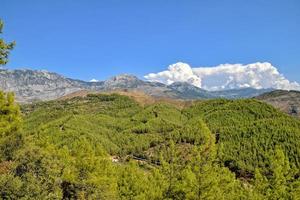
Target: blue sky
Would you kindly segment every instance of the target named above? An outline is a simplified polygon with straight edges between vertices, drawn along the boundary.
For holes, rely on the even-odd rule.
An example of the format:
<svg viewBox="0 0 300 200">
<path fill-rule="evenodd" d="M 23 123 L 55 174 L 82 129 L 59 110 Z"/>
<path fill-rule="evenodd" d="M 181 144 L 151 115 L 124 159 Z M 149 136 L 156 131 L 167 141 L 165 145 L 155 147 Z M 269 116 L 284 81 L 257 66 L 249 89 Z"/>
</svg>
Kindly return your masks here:
<svg viewBox="0 0 300 200">
<path fill-rule="evenodd" d="M 7 40 L 16 40 L 17 44 L 11 55 L 7 68 L 22 68 L 45 69 L 63 74 L 69 77 L 87 80 L 94 78 L 99 79 L 105 79 L 111 76 L 122 73 L 130 73 L 142 77 L 148 73 L 163 71 L 169 65 L 180 61 L 188 63 L 192 66 L 214 66 L 225 63 L 240 63 L 245 64 L 257 62 L 269 62 L 290 80 L 300 82 L 300 0 L 253 0 L 249 1 L 223 0 L 108 0 L 28 0 L 24 1 L 16 0 L 1 0 L 1 6 L 0 17 L 6 22 L 3 37 Z"/>
</svg>

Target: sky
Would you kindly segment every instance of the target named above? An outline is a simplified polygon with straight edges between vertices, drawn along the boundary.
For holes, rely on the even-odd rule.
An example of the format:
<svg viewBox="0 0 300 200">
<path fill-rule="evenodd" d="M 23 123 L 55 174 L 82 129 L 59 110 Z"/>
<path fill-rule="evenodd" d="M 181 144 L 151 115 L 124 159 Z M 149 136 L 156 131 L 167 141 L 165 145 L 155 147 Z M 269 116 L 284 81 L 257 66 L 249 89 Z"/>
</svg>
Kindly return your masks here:
<svg viewBox="0 0 300 200">
<path fill-rule="evenodd" d="M 62 74 L 68 77 L 85 80 L 97 79 L 103 80 L 115 75 L 125 73 L 133 74 L 152 81 L 173 82 L 177 81 L 175 74 L 171 75 L 173 80 L 157 74 L 168 71 L 176 63 L 182 63 L 188 65 L 192 71 L 192 78 L 201 79 L 193 85 L 201 87 L 205 86 L 208 90 L 226 85 L 230 87 L 239 87 L 261 83 L 258 87 L 269 84 L 262 83 L 270 74 L 264 77 L 260 74 L 266 62 L 271 65 L 268 69 L 277 79 L 271 85 L 276 85 L 279 80 L 296 87 L 294 81 L 300 82 L 300 0 L 253 0 L 249 1 L 235 0 L 111 0 L 28 0 L 24 1 L 16 0 L 0 0 L 0 17 L 5 23 L 3 38 L 9 41 L 15 40 L 17 44 L 15 48 L 11 53 L 10 61 L 5 68 L 12 69 L 21 68 L 44 69 Z M 214 76 L 208 75 L 207 70 L 211 71 L 212 67 L 217 68 L 225 64 L 231 64 L 228 69 L 215 70 Z M 219 77 L 224 78 L 223 82 L 207 84 Z M 256 70 L 248 66 L 256 63 Z M 250 81 L 244 83 L 241 79 L 245 78 Z M 189 76 L 186 81 L 191 82 Z M 242 70 L 237 70 L 239 65 Z"/>
</svg>

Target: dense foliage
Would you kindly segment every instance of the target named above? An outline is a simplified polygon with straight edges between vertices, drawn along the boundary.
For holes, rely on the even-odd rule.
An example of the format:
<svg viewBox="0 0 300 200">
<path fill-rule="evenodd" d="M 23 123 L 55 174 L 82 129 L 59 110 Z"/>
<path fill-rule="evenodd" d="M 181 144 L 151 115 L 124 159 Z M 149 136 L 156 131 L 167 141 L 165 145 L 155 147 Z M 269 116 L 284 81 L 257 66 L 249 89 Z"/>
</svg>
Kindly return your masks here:
<svg viewBox="0 0 300 200">
<path fill-rule="evenodd" d="M 300 168 L 300 121 L 294 119 L 278 111 L 273 107 L 255 100 L 210 100 L 195 105 L 185 110 L 187 115 L 192 118 L 196 116 L 201 116 L 212 132 L 217 135 L 218 143 L 220 144 L 219 153 L 219 157 L 222 162 L 229 167 L 234 169 L 239 175 L 244 176 L 247 174 L 251 176 L 257 167 L 267 173 L 270 165 L 270 158 L 275 156 L 275 146 L 280 147 L 289 160 L 292 165 L 296 168 Z"/>
<path fill-rule="evenodd" d="M 300 122 L 263 103 L 253 100 L 217 100 L 200 102 L 183 109 L 164 103 L 142 106 L 125 96 L 96 94 L 59 101 L 44 102 L 22 106 L 22 122 L 19 107 L 13 102 L 13 95 L 0 93 L 0 129 L 1 135 L 0 146 L 1 150 L 0 165 L 0 198 L 5 199 L 199 199 L 297 199 L 300 195 L 299 166 Z"/>
</svg>

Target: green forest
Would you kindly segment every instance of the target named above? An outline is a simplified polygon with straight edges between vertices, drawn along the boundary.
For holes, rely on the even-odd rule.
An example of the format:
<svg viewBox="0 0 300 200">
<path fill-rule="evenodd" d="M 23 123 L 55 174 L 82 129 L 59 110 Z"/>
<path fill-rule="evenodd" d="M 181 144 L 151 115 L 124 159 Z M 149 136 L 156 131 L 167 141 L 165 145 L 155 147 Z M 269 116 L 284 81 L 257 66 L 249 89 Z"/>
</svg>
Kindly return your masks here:
<svg viewBox="0 0 300 200">
<path fill-rule="evenodd" d="M 300 146 L 300 121 L 284 114 L 270 106 L 255 100 L 212 100 L 195 102 L 184 108 L 179 108 L 169 103 L 158 103 L 142 106 L 129 97 L 116 94 L 90 94 L 85 97 L 75 97 L 70 99 L 36 103 L 19 106 L 14 101 L 14 94 L 0 92 L 0 130 L 1 134 L 0 147 L 0 199 L 150 199 L 271 199 L 299 199 L 300 193 L 299 164 Z"/>
</svg>

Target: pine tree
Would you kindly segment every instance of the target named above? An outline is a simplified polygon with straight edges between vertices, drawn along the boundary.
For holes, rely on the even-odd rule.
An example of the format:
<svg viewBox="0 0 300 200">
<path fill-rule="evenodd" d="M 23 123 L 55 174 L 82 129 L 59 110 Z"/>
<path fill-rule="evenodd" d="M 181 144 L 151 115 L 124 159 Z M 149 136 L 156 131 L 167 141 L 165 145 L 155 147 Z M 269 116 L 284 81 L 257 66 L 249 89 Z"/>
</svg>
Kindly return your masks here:
<svg viewBox="0 0 300 200">
<path fill-rule="evenodd" d="M 14 101 L 14 95 L 11 93 L 6 94 L 0 91 L 0 144 L 1 154 L 0 152 L 1 157 L 0 159 L 8 160 L 12 160 L 13 152 L 16 150 L 21 146 L 22 142 L 22 136 L 20 132 L 21 126 L 21 116 L 19 107 Z"/>
<path fill-rule="evenodd" d="M 5 39 L 0 38 L 0 66 L 3 65 L 5 65 L 8 61 L 8 57 L 10 50 L 12 50 L 15 45 L 15 42 L 7 43 L 3 40 Z M 0 35 L 2 32 L 4 24 L 2 20 L 0 18 Z"/>
<path fill-rule="evenodd" d="M 118 195 L 120 199 L 129 200 L 140 200 L 147 199 L 145 195 L 146 191 L 147 180 L 145 176 L 144 172 L 139 169 L 138 168 L 135 163 L 129 163 L 129 165 L 125 166 L 121 171 L 118 182 Z"/>
<path fill-rule="evenodd" d="M 148 183 L 150 184 L 146 184 L 146 194 L 147 199 L 152 200 L 160 200 L 164 199 L 164 193 L 168 187 L 167 182 L 164 176 L 161 171 L 161 170 L 154 168 L 151 172 L 148 177 Z"/>
<path fill-rule="evenodd" d="M 252 199 L 268 199 L 269 196 L 271 191 L 270 188 L 270 184 L 267 178 L 263 175 L 261 173 L 259 169 L 255 169 L 255 177 L 253 185 L 254 187 L 254 191 L 252 195 L 252 196 L 256 197 Z"/>
<path fill-rule="evenodd" d="M 194 199 L 200 200 L 201 199 L 240 199 L 240 191 L 241 189 L 239 183 L 235 179 L 234 175 L 227 169 L 216 165 L 216 153 L 215 136 L 211 133 L 202 120 L 199 120 L 197 125 L 199 128 L 197 134 L 202 136 L 204 139 L 201 144 L 195 147 L 191 157 L 193 158 L 184 170 L 182 178 L 180 181 L 181 187 L 184 189 L 185 199 L 195 200 Z"/>
<path fill-rule="evenodd" d="M 271 158 L 271 169 L 273 173 L 272 180 L 271 178 L 272 195 L 272 199 L 289 199 L 289 194 L 288 190 L 289 190 L 288 186 L 288 182 L 291 177 L 290 176 L 290 167 L 288 159 L 286 158 L 282 149 L 277 146 L 275 149 L 275 153 L 274 157 Z"/>
<path fill-rule="evenodd" d="M 161 172 L 163 175 L 165 180 L 166 187 L 164 193 L 164 199 L 182 199 L 182 193 L 181 188 L 178 188 L 178 179 L 180 179 L 182 169 L 184 168 L 183 160 L 181 157 L 180 153 L 177 149 L 173 140 L 171 140 L 163 155 L 161 155 L 160 161 L 162 166 L 161 168 Z"/>
</svg>

